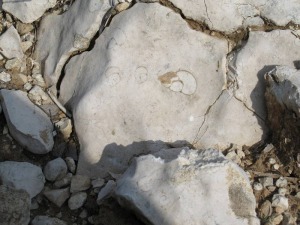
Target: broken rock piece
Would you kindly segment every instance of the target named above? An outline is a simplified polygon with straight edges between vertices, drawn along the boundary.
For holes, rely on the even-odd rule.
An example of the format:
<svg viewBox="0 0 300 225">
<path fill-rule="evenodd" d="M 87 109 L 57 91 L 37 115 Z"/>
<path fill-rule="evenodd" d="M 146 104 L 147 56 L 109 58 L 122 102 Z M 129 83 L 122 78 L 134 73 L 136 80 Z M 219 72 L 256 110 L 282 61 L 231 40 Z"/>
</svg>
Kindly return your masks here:
<svg viewBox="0 0 300 225">
<path fill-rule="evenodd" d="M 22 59 L 24 55 L 22 49 L 21 44 L 21 40 L 19 35 L 17 31 L 14 27 L 15 26 L 12 26 L 4 32 L 0 37 L 0 54 L 1 54 L 8 59 L 9 59 L 15 58 Z"/>
<path fill-rule="evenodd" d="M 45 12 L 47 10 L 55 6 L 57 0 L 33 0 L 27 1 L 21 0 L 23 1 L 17 0 L 3 0 L 3 4 L 2 6 L 3 10 L 7 11 L 20 20 L 24 23 L 31 23 L 40 18 Z"/>
<path fill-rule="evenodd" d="M 52 150 L 53 144 L 54 144 L 52 132 L 53 130 L 53 126 L 48 116 L 39 108 L 30 101 L 27 96 L 27 93 L 25 92 L 13 90 L 4 90 L 4 89 L 0 91 L 1 102 L 10 133 L 14 139 L 27 149 L 32 152 L 38 154 L 43 154 L 47 153 Z"/>
<path fill-rule="evenodd" d="M 186 148 L 180 149 L 180 153 L 171 157 L 171 153 L 178 150 L 170 149 L 159 151 L 159 156 L 151 155 L 141 156 L 135 159 L 134 161 L 124 174 L 122 178 L 117 181 L 117 187 L 115 193 L 120 204 L 127 208 L 134 210 L 137 214 L 150 224 L 158 225 L 165 224 L 179 225 L 186 224 L 223 224 L 240 225 L 256 225 L 260 224 L 255 211 L 256 202 L 247 176 L 243 170 L 234 163 L 226 159 L 219 151 L 211 149 L 205 150 L 193 150 Z"/>
<path fill-rule="evenodd" d="M 102 20 L 105 14 L 110 9 L 109 0 L 85 0 L 83 1 L 76 1 L 67 12 L 61 15 L 50 14 L 42 20 L 38 33 L 37 44 L 35 54 L 38 61 L 43 63 L 44 71 L 41 72 L 45 75 L 45 80 L 49 86 L 56 83 L 61 73 L 61 71 L 67 61 L 72 54 L 78 51 L 84 50 L 88 48 L 91 40 L 98 31 L 101 25 Z"/>
</svg>

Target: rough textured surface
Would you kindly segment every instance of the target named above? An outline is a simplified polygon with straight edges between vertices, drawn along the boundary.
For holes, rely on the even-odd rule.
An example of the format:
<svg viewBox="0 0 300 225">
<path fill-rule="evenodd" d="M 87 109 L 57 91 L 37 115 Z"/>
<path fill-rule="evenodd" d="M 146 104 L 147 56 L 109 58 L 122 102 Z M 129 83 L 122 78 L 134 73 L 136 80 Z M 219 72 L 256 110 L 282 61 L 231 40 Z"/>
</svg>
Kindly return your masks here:
<svg viewBox="0 0 300 225">
<path fill-rule="evenodd" d="M 32 198 L 41 192 L 44 187 L 45 179 L 45 178 L 40 167 L 34 165 L 26 162 L 17 162 L 8 161 L 4 162 L 0 162 L 0 177 L 1 183 L 19 190 L 20 189 L 24 190 L 28 192 L 31 198 Z"/>
<path fill-rule="evenodd" d="M 0 225 L 28 225 L 28 224 L 30 220 L 30 197 L 29 195 L 26 191 L 22 190 L 16 190 L 7 186 L 1 184 L 0 189 Z"/>
<path fill-rule="evenodd" d="M 0 38 L 0 54 L 9 59 L 15 58 L 19 58 L 19 59 L 23 58 L 24 55 L 21 46 L 21 42 L 20 37 L 17 31 L 14 27 L 15 26 L 11 26 L 10 28 L 6 30 L 6 32 L 1 35 Z"/>
<path fill-rule="evenodd" d="M 255 199 L 248 179 L 244 171 L 235 164 L 227 160 L 219 151 L 210 149 L 202 151 L 198 150 L 191 150 L 187 148 L 182 150 L 176 149 L 163 150 L 157 154 L 157 156 L 150 155 L 137 157 L 120 180 L 117 181 L 116 195 L 120 203 L 124 206 L 132 209 L 150 224 L 160 225 L 193 224 L 225 224 L 236 224 L 240 225 L 245 224 L 250 225 L 259 224 L 255 211 Z M 217 204 L 219 210 L 214 210 Z"/>
<path fill-rule="evenodd" d="M 66 73 L 61 86 L 61 101 L 72 107 L 76 131 L 80 141 L 81 153 L 78 169 L 78 174 L 86 174 L 93 177 L 105 176 L 107 172 L 121 173 L 126 169 L 128 162 L 133 155 L 151 151 L 156 151 L 165 146 L 162 142 L 152 142 L 148 140 L 161 140 L 167 142 L 172 142 L 183 140 L 200 146 L 202 143 L 194 143 L 208 108 L 214 103 L 226 86 L 226 55 L 229 51 L 228 42 L 190 29 L 184 20 L 180 16 L 169 9 L 158 4 L 148 4 L 138 3 L 128 10 L 116 16 L 110 25 L 97 40 L 94 47 L 91 51 L 72 58 L 66 68 Z M 231 141 L 250 145 L 253 144 L 253 136 L 258 137 L 260 126 L 256 124 L 250 127 L 237 126 L 242 133 L 247 128 L 242 140 L 237 137 Z M 231 120 L 238 124 L 244 117 L 235 118 Z M 232 135 L 223 127 L 225 135 L 224 139 Z M 226 148 L 227 143 L 219 143 Z M 210 142 L 207 146 L 215 144 Z"/>
<path fill-rule="evenodd" d="M 271 71 L 267 73 L 265 77 L 267 86 L 266 95 L 265 93 L 268 112 L 268 118 L 269 124 L 273 132 L 273 143 L 280 149 L 278 153 L 280 160 L 291 168 L 296 176 L 300 176 L 300 169 L 296 162 L 297 160 L 297 155 L 300 153 L 299 148 L 300 142 L 299 138 L 300 102 L 300 71 L 286 66 L 278 66 Z"/>
<path fill-rule="evenodd" d="M 3 2 L 2 8 L 16 17 L 24 23 L 31 23 L 36 20 L 40 18 L 45 12 L 47 10 L 55 6 L 57 0 L 32 0 L 28 1 L 12 0 L 2 0 Z"/>
<path fill-rule="evenodd" d="M 87 0 L 83 1 L 76 1 L 67 12 L 61 15 L 57 15 L 53 14 L 49 15 L 42 20 L 38 35 L 38 41 L 36 49 L 36 56 L 37 60 L 43 63 L 44 71 L 42 71 L 45 76 L 47 84 L 50 85 L 56 83 L 61 73 L 61 71 L 66 62 L 72 54 L 78 51 L 83 50 L 88 48 L 91 40 L 99 29 L 103 17 L 110 7 L 108 0 Z M 57 38 L 59 35 L 60 39 Z"/>
<path fill-rule="evenodd" d="M 10 133 L 15 140 L 16 140 L 30 151 L 37 154 L 43 154 L 47 153 L 51 151 L 54 143 L 52 134 L 53 126 L 48 116 L 39 108 L 30 101 L 27 96 L 26 92 L 11 90 L 4 90 L 4 89 L 0 91 L 0 96 L 1 102 Z"/>
<path fill-rule="evenodd" d="M 279 26 L 284 26 L 291 22 L 300 24 L 300 2 L 296 0 L 281 1 L 275 0 L 268 0 L 264 1 L 258 0 L 226 0 L 218 2 L 218 4 L 213 0 L 192 0 L 188 1 L 174 0 L 170 0 L 175 6 L 182 10 L 182 12 L 187 18 L 191 18 L 198 21 L 206 23 L 210 29 L 220 31 L 227 33 L 231 33 L 241 28 L 245 28 L 248 26 L 264 26 L 264 19 L 267 19 Z"/>
<path fill-rule="evenodd" d="M 294 66 L 299 59 L 300 43 L 300 39 L 296 37 L 292 30 L 276 30 L 269 32 L 250 32 L 249 38 L 244 46 L 236 53 L 230 56 L 229 70 L 230 70 L 228 74 L 229 82 L 233 82 L 236 88 L 235 94 L 236 98 L 244 102 L 247 107 L 255 112 L 258 116 L 264 120 L 266 120 L 266 108 L 264 99 L 265 85 L 263 81 L 264 77 L 264 74 L 272 69 L 277 65 L 285 65 Z"/>
<path fill-rule="evenodd" d="M 32 220 L 31 225 L 67 225 L 67 223 L 57 218 L 55 218 L 47 216 L 37 216 Z"/>
</svg>

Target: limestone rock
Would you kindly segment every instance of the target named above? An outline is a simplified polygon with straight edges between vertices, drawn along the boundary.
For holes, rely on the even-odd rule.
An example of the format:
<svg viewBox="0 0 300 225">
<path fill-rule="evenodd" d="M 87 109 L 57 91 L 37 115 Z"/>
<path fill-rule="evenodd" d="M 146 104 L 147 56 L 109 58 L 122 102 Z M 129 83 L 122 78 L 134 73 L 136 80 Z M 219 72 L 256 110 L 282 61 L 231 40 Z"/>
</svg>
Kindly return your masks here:
<svg viewBox="0 0 300 225">
<path fill-rule="evenodd" d="M 52 181 L 59 180 L 66 176 L 67 172 L 68 171 L 67 166 L 65 162 L 62 158 L 56 158 L 56 159 L 49 161 L 44 168 L 44 173 L 47 180 Z"/>
<path fill-rule="evenodd" d="M 76 131 L 80 141 L 81 149 L 77 173 L 88 175 L 92 177 L 106 176 L 108 171 L 117 174 L 124 172 L 132 156 L 151 151 L 157 151 L 166 146 L 165 142 L 174 142 L 180 140 L 185 140 L 193 144 L 208 108 L 215 102 L 225 85 L 226 69 L 226 55 L 229 51 L 228 42 L 190 29 L 183 19 L 171 10 L 156 3 L 151 4 L 137 3 L 131 8 L 117 15 L 96 41 L 94 48 L 90 51 L 72 58 L 66 67 L 66 73 L 61 85 L 60 100 L 72 108 Z M 251 133 L 251 137 L 245 135 L 245 142 L 253 138 Z M 163 142 L 152 142 L 148 140 L 162 140 Z M 115 104 L 107 104 L 113 101 Z"/>
<path fill-rule="evenodd" d="M 73 176 L 72 173 L 68 173 L 65 177 L 59 180 L 58 180 L 54 183 L 54 187 L 59 188 L 64 187 L 70 184 Z"/>
<path fill-rule="evenodd" d="M 110 197 L 114 191 L 116 187 L 116 182 L 112 180 L 109 180 L 106 185 L 102 188 L 98 194 L 97 199 L 97 204 L 100 205 L 104 199 Z"/>
<path fill-rule="evenodd" d="M 268 114 L 268 119 L 273 135 L 272 139 L 274 144 L 281 151 L 278 151 L 278 156 L 281 162 L 286 166 L 293 168 L 293 172 L 296 176 L 300 176 L 300 169 L 296 162 L 297 162 L 297 156 L 299 153 L 299 146 L 300 142 L 299 137 L 299 129 L 300 107 L 300 100 L 299 96 L 300 92 L 300 71 L 288 66 L 278 66 L 266 74 L 265 78 L 267 87 L 265 95 L 267 104 Z M 292 157 L 295 160 L 291 160 Z"/>
<path fill-rule="evenodd" d="M 58 189 L 45 191 L 43 194 L 53 203 L 59 207 L 61 207 L 66 200 L 70 197 L 70 193 L 69 188 L 64 188 L 66 189 Z"/>
<path fill-rule="evenodd" d="M 0 37 L 0 54 L 1 54 L 7 58 L 9 59 L 16 58 L 22 59 L 24 55 L 22 51 L 21 44 L 21 40 L 19 35 L 17 31 L 14 27 L 15 26 L 12 26 L 4 32 Z"/>
<path fill-rule="evenodd" d="M 3 71 L 3 72 L 0 73 L 0 81 L 4 82 L 5 83 L 11 81 L 11 75 Z"/>
<path fill-rule="evenodd" d="M 67 225 L 67 223 L 57 218 L 55 218 L 47 216 L 37 216 L 31 221 L 31 225 Z"/>
<path fill-rule="evenodd" d="M 30 195 L 31 199 L 41 192 L 44 187 L 45 179 L 45 178 L 40 167 L 34 165 L 26 162 L 19 162 L 7 161 L 5 162 L 0 162 L 0 179 L 2 184 L 12 187 L 19 190 L 20 189 L 24 190 Z"/>
<path fill-rule="evenodd" d="M 283 65 L 294 66 L 294 64 L 299 59 L 300 43 L 300 39 L 295 36 L 291 30 L 275 30 L 270 32 L 264 32 L 260 31 L 250 32 L 249 38 L 245 44 L 240 50 L 229 57 L 230 63 L 229 61 L 228 83 L 233 85 L 236 88 L 235 93 L 235 97 L 245 104 L 249 109 L 253 110 L 255 114 L 263 120 L 266 121 L 266 104 L 264 98 L 265 90 L 264 75 L 271 70 L 277 65 Z"/>
<path fill-rule="evenodd" d="M 54 143 L 52 134 L 53 126 L 48 116 L 39 108 L 32 103 L 28 98 L 26 92 L 11 90 L 6 90 L 2 89 L 0 92 L 1 102 L 3 109 L 8 125 L 11 136 L 27 149 L 32 152 L 38 154 L 43 154 L 47 153 L 51 151 Z"/>
<path fill-rule="evenodd" d="M 150 224 L 158 225 L 161 224 L 224 224 L 224 223 L 233 225 L 252 224 L 260 224 L 255 212 L 255 207 L 256 203 L 248 178 L 244 171 L 235 164 L 225 158 L 219 151 L 211 149 L 205 150 L 191 150 L 187 148 L 183 149 L 172 149 L 162 150 L 157 156 L 149 155 L 137 157 L 118 182 L 115 193 L 120 204 L 133 210 L 146 221 Z M 216 211 L 216 205 L 219 207 Z"/>
<path fill-rule="evenodd" d="M 78 209 L 83 206 L 83 205 L 85 202 L 87 198 L 87 193 L 83 192 L 79 192 L 74 194 L 73 194 L 69 200 L 68 203 L 69 208 L 72 210 Z"/>
<path fill-rule="evenodd" d="M 0 188 L 0 225 L 28 225 L 28 224 L 30 220 L 30 197 L 28 193 L 26 191 L 22 190 L 17 190 L 13 188 L 3 185 L 1 185 Z"/>
<path fill-rule="evenodd" d="M 72 174 L 74 174 L 76 170 L 76 165 L 74 159 L 71 157 L 66 157 L 65 160 L 69 170 Z"/>
<path fill-rule="evenodd" d="M 3 0 L 3 3 L 2 8 L 6 11 L 10 13 L 14 16 L 16 17 L 24 23 L 31 23 L 38 19 L 43 15 L 45 11 L 55 6 L 57 0 L 33 0 L 29 1 L 9 0 Z"/>
<path fill-rule="evenodd" d="M 72 192 L 70 193 L 75 193 L 81 191 L 87 190 L 91 185 L 91 182 L 89 177 L 80 175 L 76 175 L 72 177 L 70 191 Z"/>
<path fill-rule="evenodd" d="M 174 0 L 169 0 L 177 7 L 178 7 L 187 18 L 191 18 L 198 21 L 206 23 L 210 29 L 220 31 L 227 33 L 232 33 L 241 28 L 245 28 L 248 26 L 261 26 L 265 24 L 262 18 L 268 19 L 279 26 L 285 26 L 291 22 L 298 24 L 300 23 L 300 2 L 292 0 L 284 1 L 284 2 L 276 0 L 263 0 L 265 1 L 257 0 L 225 0 L 217 3 L 213 0 L 192 0 L 188 1 Z"/>
<path fill-rule="evenodd" d="M 36 57 L 38 61 L 44 63 L 44 71 L 42 71 L 46 78 L 46 82 L 50 85 L 56 83 L 61 73 L 62 68 L 73 53 L 80 50 L 84 50 L 88 48 L 91 40 L 100 28 L 103 17 L 110 7 L 107 0 L 86 0 L 84 1 L 76 1 L 67 12 L 61 15 L 50 14 L 42 20 L 38 34 L 38 42 L 36 48 Z"/>
</svg>

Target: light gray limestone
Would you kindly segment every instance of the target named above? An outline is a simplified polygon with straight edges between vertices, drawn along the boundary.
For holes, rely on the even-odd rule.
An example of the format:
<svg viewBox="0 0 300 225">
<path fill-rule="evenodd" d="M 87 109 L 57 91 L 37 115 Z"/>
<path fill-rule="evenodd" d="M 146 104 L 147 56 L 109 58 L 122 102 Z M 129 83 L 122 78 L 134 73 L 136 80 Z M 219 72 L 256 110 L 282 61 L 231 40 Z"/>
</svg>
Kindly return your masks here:
<svg viewBox="0 0 300 225">
<path fill-rule="evenodd" d="M 40 167 L 34 165 L 26 162 L 20 162 L 6 161 L 4 162 L 0 162 L 0 179 L 2 184 L 12 187 L 18 190 L 24 190 L 30 195 L 31 199 L 41 192 L 44 187 L 45 179 L 44 175 Z"/>
<path fill-rule="evenodd" d="M 35 54 L 38 61 L 43 63 L 44 70 L 41 72 L 45 75 L 46 83 L 50 86 L 57 82 L 63 67 L 71 55 L 76 52 L 84 50 L 88 48 L 91 40 L 100 28 L 103 17 L 110 7 L 108 0 L 85 0 L 83 1 L 75 1 L 74 3 L 68 11 L 61 15 L 50 14 L 43 19 L 40 26 L 38 34 L 38 40 Z"/>
<path fill-rule="evenodd" d="M 0 54 L 1 54 L 8 59 L 17 58 L 22 59 L 24 55 L 21 46 L 21 40 L 19 35 L 17 31 L 14 27 L 15 26 L 12 26 L 6 30 L 0 37 Z"/>
<path fill-rule="evenodd" d="M 45 12 L 47 10 L 55 6 L 57 0 L 32 0 L 28 1 L 12 0 L 3 0 L 3 3 L 2 8 L 6 11 L 10 13 L 24 23 L 31 23 L 40 18 Z"/>
<path fill-rule="evenodd" d="M 8 125 L 9 131 L 13 138 L 17 141 L 23 146 L 30 151 L 37 154 L 43 154 L 47 153 L 52 150 L 54 144 L 52 132 L 53 130 L 53 126 L 48 116 L 39 108 L 30 101 L 27 96 L 27 92 L 12 90 L 8 90 L 2 89 L 0 92 L 0 97 L 2 106 Z"/>
<path fill-rule="evenodd" d="M 186 148 L 184 149 L 173 149 L 163 150 L 155 156 L 151 155 L 141 156 L 135 159 L 122 178 L 117 181 L 117 187 L 115 193 L 120 204 L 135 211 L 141 217 L 150 224 L 158 225 L 205 224 L 257 225 L 260 224 L 255 212 L 256 202 L 247 176 L 243 170 L 234 163 L 226 159 L 219 151 L 211 149 L 205 150 L 191 150 Z"/>
<path fill-rule="evenodd" d="M 46 179 L 50 181 L 54 181 L 59 180 L 66 176 L 68 171 L 67 165 L 63 159 L 61 158 L 57 158 L 55 159 L 50 161 L 45 165 L 44 170 L 43 169 Z"/>
</svg>

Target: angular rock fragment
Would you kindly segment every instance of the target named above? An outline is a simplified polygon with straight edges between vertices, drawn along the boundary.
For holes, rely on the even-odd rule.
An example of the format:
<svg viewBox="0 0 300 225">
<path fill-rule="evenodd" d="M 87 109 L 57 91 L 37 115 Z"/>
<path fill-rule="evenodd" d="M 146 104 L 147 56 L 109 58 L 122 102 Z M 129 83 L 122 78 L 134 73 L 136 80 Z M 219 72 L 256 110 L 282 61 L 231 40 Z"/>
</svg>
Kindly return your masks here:
<svg viewBox="0 0 300 225">
<path fill-rule="evenodd" d="M 0 225 L 28 225 L 28 224 L 30 220 L 30 197 L 28 193 L 26 191 L 22 190 L 17 190 L 11 187 L 6 186 L 1 184 L 0 189 Z"/>
<path fill-rule="evenodd" d="M 31 221 L 31 225 L 67 225 L 67 223 L 57 218 L 46 216 L 37 216 Z"/>
<path fill-rule="evenodd" d="M 58 189 L 45 191 L 43 194 L 53 203 L 59 207 L 61 207 L 66 200 L 70 197 L 70 193 L 69 188 L 64 188 L 66 189 Z"/>
<path fill-rule="evenodd" d="M 107 27 L 97 40 L 93 49 L 80 55 L 72 58 L 66 67 L 66 73 L 61 85 L 60 100 L 72 107 L 76 130 L 80 141 L 81 151 L 77 173 L 95 177 L 106 176 L 108 171 L 113 173 L 120 174 L 126 169 L 129 161 L 133 155 L 158 150 L 167 145 L 162 142 L 157 142 L 148 140 L 161 140 L 165 142 L 174 142 L 180 140 L 193 143 L 203 121 L 206 111 L 216 100 L 226 85 L 226 55 L 230 50 L 228 42 L 190 29 L 183 19 L 171 10 L 156 3 L 152 4 L 137 3 L 131 8 L 115 16 L 109 27 Z M 240 141 L 250 142 L 254 139 L 249 131 Z M 236 118 L 237 123 L 242 118 Z"/>
<path fill-rule="evenodd" d="M 70 191 L 72 192 L 70 193 L 75 193 L 81 191 L 87 190 L 91 185 L 91 182 L 89 177 L 80 175 L 76 175 L 72 177 Z"/>
<path fill-rule="evenodd" d="M 42 171 L 40 167 L 34 165 L 26 162 L 19 162 L 7 161 L 5 162 L 0 162 L 0 180 L 2 184 L 12 187 L 19 190 L 24 190 L 30 195 L 31 199 L 41 192 L 44 187 L 45 179 Z"/>
<path fill-rule="evenodd" d="M 52 150 L 53 144 L 54 144 L 52 132 L 53 130 L 53 126 L 48 116 L 39 108 L 30 101 L 27 96 L 26 92 L 11 90 L 6 90 L 2 89 L 4 90 L 0 90 L 0 94 L 1 102 L 10 133 L 12 137 L 28 150 L 34 153 L 39 154 L 43 154 L 47 153 Z"/>
<path fill-rule="evenodd" d="M 73 53 L 84 50 L 88 48 L 91 40 L 98 31 L 101 25 L 102 20 L 105 14 L 110 9 L 109 0 L 86 0 L 84 1 L 76 1 L 66 13 L 59 15 L 52 14 L 45 17 L 42 21 L 39 29 L 37 46 L 36 47 L 36 58 L 39 62 L 43 62 L 44 69 L 43 74 L 45 75 L 46 81 L 50 86 L 55 83 L 56 83 L 66 62 Z"/>
<path fill-rule="evenodd" d="M 4 32 L 0 37 L 0 54 L 1 54 L 8 59 L 16 58 L 21 59 L 22 59 L 24 55 L 21 46 L 21 40 L 19 35 L 17 31 L 14 27 L 15 26 L 12 26 Z"/>
<path fill-rule="evenodd" d="M 300 106 L 300 71 L 288 66 L 278 66 L 266 74 L 265 78 L 267 87 L 265 95 L 267 104 L 268 114 L 268 119 L 270 127 L 273 132 L 273 136 L 272 139 L 275 146 L 278 147 L 278 157 L 285 166 L 288 166 L 293 169 L 293 173 L 297 176 L 300 176 L 300 169 L 297 163 L 297 157 L 300 152 L 299 149 L 300 141 L 299 137 L 300 133 L 299 134 Z"/>
<path fill-rule="evenodd" d="M 293 66 L 299 60 L 300 40 L 297 36 L 295 36 L 291 30 L 275 30 L 270 32 L 264 32 L 260 31 L 250 32 L 248 40 L 238 52 L 234 52 L 229 58 L 229 64 L 228 81 L 229 85 L 233 85 L 235 89 L 235 97 L 245 104 L 245 106 L 254 112 L 259 117 L 266 122 L 266 105 L 264 96 L 265 90 L 264 75 L 271 70 L 277 65 L 283 65 Z"/>
<path fill-rule="evenodd" d="M 85 202 L 87 198 L 87 193 L 83 192 L 79 192 L 74 194 L 73 194 L 69 200 L 68 201 L 68 205 L 71 210 L 80 209 L 78 208 L 82 207 Z"/>
<path fill-rule="evenodd" d="M 102 201 L 106 198 L 110 197 L 114 191 L 116 187 L 116 182 L 112 180 L 109 180 L 106 185 L 102 188 L 98 194 L 97 199 L 97 204 L 100 205 L 101 205 Z"/>
<path fill-rule="evenodd" d="M 191 150 L 187 148 L 183 149 L 171 149 L 159 151 L 159 156 L 148 155 L 137 157 L 118 182 L 115 193 L 120 204 L 126 208 L 134 210 L 137 214 L 150 224 L 158 225 L 163 224 L 181 225 L 182 224 L 223 224 L 226 220 L 226 224 L 249 225 L 260 224 L 255 212 L 255 207 L 256 203 L 247 175 L 235 164 L 225 158 L 219 151 L 211 149 L 205 150 Z"/>
<path fill-rule="evenodd" d="M 24 23 L 31 23 L 40 18 L 45 12 L 47 10 L 55 6 L 57 0 L 32 0 L 28 1 L 12 0 L 3 0 L 3 3 L 2 8 L 6 11 L 10 13 Z"/>
</svg>

